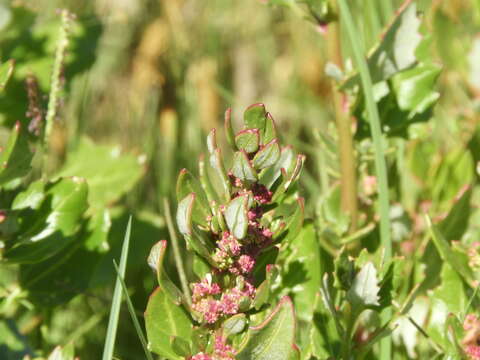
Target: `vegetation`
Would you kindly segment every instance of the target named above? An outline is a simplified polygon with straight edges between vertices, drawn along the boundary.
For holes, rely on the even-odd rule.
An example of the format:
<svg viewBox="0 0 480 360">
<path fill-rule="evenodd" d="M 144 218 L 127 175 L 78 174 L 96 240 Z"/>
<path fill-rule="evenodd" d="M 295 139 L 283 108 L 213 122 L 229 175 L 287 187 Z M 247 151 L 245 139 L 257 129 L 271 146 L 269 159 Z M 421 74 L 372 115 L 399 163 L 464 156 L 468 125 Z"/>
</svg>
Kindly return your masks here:
<svg viewBox="0 0 480 360">
<path fill-rule="evenodd" d="M 480 129 L 478 122 L 480 83 L 480 4 L 473 0 L 425 1 L 294 0 L 244 1 L 150 0 L 0 1 L 0 359 L 187 359 L 191 360 L 302 359 L 480 359 L 480 211 Z"/>
</svg>

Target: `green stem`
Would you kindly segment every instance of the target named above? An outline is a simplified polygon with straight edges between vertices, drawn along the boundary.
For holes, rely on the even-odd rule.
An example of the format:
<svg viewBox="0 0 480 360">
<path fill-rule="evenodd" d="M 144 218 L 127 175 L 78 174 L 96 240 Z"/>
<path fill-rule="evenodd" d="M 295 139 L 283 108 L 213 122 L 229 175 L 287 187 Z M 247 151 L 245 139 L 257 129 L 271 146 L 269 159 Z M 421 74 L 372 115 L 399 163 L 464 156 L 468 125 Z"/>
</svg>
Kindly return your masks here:
<svg viewBox="0 0 480 360">
<path fill-rule="evenodd" d="M 180 250 L 179 245 L 178 238 L 174 227 L 172 218 L 170 210 L 170 206 L 168 201 L 165 197 L 164 202 L 164 212 L 170 237 L 171 238 L 175 261 L 181 284 L 182 290 L 186 299 L 187 299 L 188 304 L 191 304 L 191 300 L 189 288 L 188 283 Z"/>
<path fill-rule="evenodd" d="M 366 103 L 366 107 L 371 129 L 371 133 L 375 150 L 375 168 L 379 186 L 380 230 L 381 241 L 385 251 L 384 261 L 387 262 L 391 259 L 392 254 L 391 231 L 389 201 L 389 193 L 386 162 L 384 154 L 384 150 L 380 118 L 373 94 L 373 85 L 365 57 L 365 52 L 363 48 L 363 44 L 358 37 L 358 33 L 355 28 L 350 10 L 346 0 L 338 0 L 341 18 L 352 46 L 353 56 L 359 72 Z M 380 359 L 386 360 L 391 358 L 391 343 L 389 339 L 383 339 L 380 344 L 381 348 Z M 391 310 L 385 310 L 383 320 L 387 320 L 391 315 Z"/>
<path fill-rule="evenodd" d="M 371 78 L 364 55 L 363 46 L 358 40 L 356 31 L 354 27 L 350 11 L 345 0 L 339 0 L 342 20 L 345 24 L 346 30 L 352 44 L 353 55 L 357 64 L 365 97 L 367 111 L 370 122 L 371 133 L 373 140 L 375 151 L 375 168 L 378 179 L 379 189 L 380 217 L 380 232 L 382 243 L 385 249 L 385 263 L 391 259 L 392 249 L 390 231 L 391 226 L 389 215 L 389 194 L 387 172 L 386 161 L 384 155 L 384 150 L 383 141 L 378 110 L 373 95 L 373 87 Z"/>
<path fill-rule="evenodd" d="M 377 9 L 377 3 L 371 0 L 367 0 L 365 6 L 367 6 L 367 11 L 364 12 L 368 20 L 365 24 L 366 28 L 368 25 L 368 38 L 366 35 L 366 39 L 368 39 L 368 46 L 372 46 L 376 41 L 382 29 L 381 21 Z M 381 2 L 388 2 L 385 0 Z"/>
<path fill-rule="evenodd" d="M 71 18 L 71 14 L 65 9 L 61 11 L 61 23 L 53 67 L 51 78 L 49 98 L 45 123 L 43 138 L 42 170 L 44 175 L 47 173 L 47 161 L 49 153 L 49 144 L 55 118 L 57 114 L 59 97 L 61 86 L 61 72 L 65 57 L 65 53 L 69 42 L 69 33 Z"/>
<path fill-rule="evenodd" d="M 394 1 L 392 0 L 380 0 L 380 3 L 383 15 L 385 25 L 386 24 L 388 24 L 390 19 L 394 12 L 394 8 L 392 2 Z"/>
<path fill-rule="evenodd" d="M 347 316 L 347 322 L 344 341 L 344 345 L 343 360 L 350 360 L 352 357 L 352 340 L 356 321 L 359 314 L 354 308 L 353 309 L 349 303 L 346 308 Z"/>
<path fill-rule="evenodd" d="M 52 73 L 51 78 L 51 84 L 49 96 L 49 100 L 47 110 L 44 137 L 44 143 L 48 148 L 48 145 L 58 107 L 58 101 L 61 85 L 60 79 L 61 77 L 61 71 L 65 56 L 65 52 L 69 42 L 68 37 L 71 18 L 68 10 L 61 10 L 61 24 Z"/>
<path fill-rule="evenodd" d="M 350 116 L 343 110 L 343 94 L 335 90 L 335 85 L 332 80 L 333 97 L 335 112 L 335 117 L 338 135 L 338 140 L 341 174 L 341 197 L 342 209 L 349 214 L 351 223 L 350 230 L 355 231 L 357 224 L 358 207 L 357 198 L 356 163 L 352 136 Z M 340 27 L 338 22 L 332 22 L 328 28 L 328 49 L 330 61 L 336 64 L 339 68 L 343 68 L 340 35 Z"/>
</svg>

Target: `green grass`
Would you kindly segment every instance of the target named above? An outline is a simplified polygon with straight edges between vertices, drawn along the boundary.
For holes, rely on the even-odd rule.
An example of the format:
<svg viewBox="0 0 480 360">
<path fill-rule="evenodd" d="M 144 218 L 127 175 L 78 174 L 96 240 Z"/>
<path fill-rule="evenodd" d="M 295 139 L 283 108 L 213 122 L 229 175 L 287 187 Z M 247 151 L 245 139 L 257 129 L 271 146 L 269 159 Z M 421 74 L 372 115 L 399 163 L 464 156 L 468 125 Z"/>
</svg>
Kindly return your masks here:
<svg viewBox="0 0 480 360">
<path fill-rule="evenodd" d="M 105 360 L 111 360 L 113 357 L 116 338 L 123 292 L 122 285 L 122 281 L 121 277 L 125 276 L 126 269 L 129 250 L 129 247 L 131 232 L 132 217 L 130 217 L 127 226 L 123 243 L 120 261 L 120 265 L 113 295 L 109 318 L 102 359 Z"/>
</svg>

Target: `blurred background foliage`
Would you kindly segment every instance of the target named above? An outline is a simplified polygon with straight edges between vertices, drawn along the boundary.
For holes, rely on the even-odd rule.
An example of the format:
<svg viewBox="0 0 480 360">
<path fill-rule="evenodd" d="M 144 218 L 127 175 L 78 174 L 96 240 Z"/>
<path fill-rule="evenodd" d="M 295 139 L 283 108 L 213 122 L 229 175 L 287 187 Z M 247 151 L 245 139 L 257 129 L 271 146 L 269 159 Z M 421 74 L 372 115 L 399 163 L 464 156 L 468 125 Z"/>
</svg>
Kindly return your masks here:
<svg viewBox="0 0 480 360">
<path fill-rule="evenodd" d="M 128 214 L 134 214 L 131 248 L 126 279 L 136 308 L 141 312 L 154 285 L 154 279 L 146 263 L 147 252 L 155 242 L 168 236 L 163 215 L 163 198 L 172 199 L 178 171 L 185 167 L 197 171 L 198 155 L 204 151 L 206 133 L 213 127 L 222 128 L 224 111 L 232 106 L 235 119 L 240 119 L 242 110 L 249 104 L 262 101 L 275 118 L 281 137 L 308 157 L 301 184 L 309 218 L 313 217 L 316 206 L 330 200 L 331 208 L 323 206 L 323 232 L 343 235 L 345 228 L 328 230 L 329 223 L 341 228 L 334 186 L 340 180 L 331 81 L 325 73 L 328 44 L 320 29 L 294 12 L 261 1 L 199 0 L 14 0 L 0 2 L 0 62 L 15 58 L 15 73 L 0 101 L 0 138 L 3 142 L 16 120 L 28 126 L 31 120 L 27 115 L 29 101 L 28 78 L 38 84 L 38 107 L 45 110 L 60 21 L 57 9 L 66 8 L 75 14 L 62 79 L 61 105 L 53 133 L 48 167 L 53 174 L 83 176 L 96 184 L 89 194 L 90 210 L 97 220 L 109 224 L 96 249 L 82 248 L 83 253 L 61 254 L 65 264 L 39 285 L 28 285 L 28 279 L 37 269 L 22 269 L 19 276 L 18 265 L 3 265 L 0 269 L 0 298 L 4 297 L 0 314 L 0 359 L 15 359 L 39 349 L 46 354 L 57 344 L 75 343 L 76 353 L 83 359 L 97 359 L 102 350 L 114 279 L 112 256 L 117 258 Z M 420 244 L 425 225 L 421 214 L 428 209 L 433 218 L 440 218 L 449 211 L 455 198 L 467 183 L 472 204 L 471 219 L 463 234 L 467 242 L 479 239 L 480 193 L 476 185 L 476 165 L 480 159 L 480 2 L 473 0 L 420 0 L 417 7 L 422 11 L 433 61 L 442 68 L 436 88 L 440 96 L 431 118 L 408 128 L 408 141 L 393 137 L 388 144 L 387 159 L 389 168 L 394 238 L 403 254 L 412 254 Z M 353 0 L 353 12 L 366 47 L 372 47 L 392 15 L 380 0 L 373 0 L 367 9 L 363 1 Z M 359 198 L 364 225 L 374 216 L 366 210 L 371 203 L 371 183 L 374 167 L 369 138 L 356 142 Z M 119 358 L 140 359 L 144 356 L 126 311 L 120 319 L 129 326 L 120 326 L 116 349 Z M 98 164 L 96 160 L 121 151 L 122 157 L 109 168 Z M 349 58 L 350 49 L 344 44 L 344 59 Z M 111 187 L 121 187 L 114 195 L 108 193 Z M 88 164 L 80 169 L 74 168 L 77 163 Z M 108 222 L 100 215 L 108 210 Z M 392 9 L 401 3 L 391 0 Z M 111 170 L 120 167 L 122 176 Z M 51 279 L 66 281 L 63 285 Z"/>
</svg>

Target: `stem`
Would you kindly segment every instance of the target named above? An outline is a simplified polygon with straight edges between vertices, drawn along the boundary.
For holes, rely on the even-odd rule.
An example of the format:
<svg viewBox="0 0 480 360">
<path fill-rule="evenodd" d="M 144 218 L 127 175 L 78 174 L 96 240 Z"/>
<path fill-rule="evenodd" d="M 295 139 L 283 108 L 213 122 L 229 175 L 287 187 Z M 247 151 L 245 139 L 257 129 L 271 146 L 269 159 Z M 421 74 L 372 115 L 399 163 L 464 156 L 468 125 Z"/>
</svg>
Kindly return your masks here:
<svg viewBox="0 0 480 360">
<path fill-rule="evenodd" d="M 62 23 L 60 29 L 59 35 L 53 67 L 51 79 L 51 86 L 49 95 L 49 99 L 46 117 L 46 123 L 45 125 L 44 140 L 45 145 L 48 149 L 49 138 L 51 134 L 58 107 L 58 97 L 61 87 L 61 71 L 65 56 L 65 52 L 69 42 L 68 36 L 71 18 L 70 13 L 66 10 L 61 10 L 61 19 Z"/>
<path fill-rule="evenodd" d="M 188 283 L 184 268 L 183 260 L 182 259 L 178 240 L 174 226 L 170 210 L 170 206 L 168 200 L 164 197 L 164 210 L 165 218 L 172 243 L 175 261 L 181 284 L 182 290 L 186 299 L 187 299 L 188 304 L 191 304 L 190 292 L 188 287 Z"/>
<path fill-rule="evenodd" d="M 385 250 L 384 262 L 388 262 L 391 258 L 392 254 L 392 248 L 390 232 L 391 232 L 389 201 L 389 193 L 386 162 L 383 149 L 381 126 L 379 113 L 373 96 L 372 81 L 364 54 L 363 43 L 359 41 L 350 10 L 346 0 L 338 0 L 340 11 L 340 15 L 345 27 L 352 46 L 353 56 L 358 68 L 365 97 L 366 105 L 375 151 L 375 166 L 379 187 L 380 227 L 380 235 L 382 244 Z M 391 358 L 391 343 L 389 339 L 382 339 L 380 346 L 381 348 L 380 359 L 386 360 Z M 383 320 L 388 319 L 391 315 L 391 310 L 385 310 Z"/>
<path fill-rule="evenodd" d="M 46 117 L 45 118 L 45 125 L 43 133 L 43 152 L 41 162 L 41 166 L 43 177 L 48 173 L 47 162 L 50 150 L 49 151 L 50 139 L 54 123 L 57 113 L 59 96 L 62 86 L 61 82 L 62 68 L 64 62 L 66 50 L 69 42 L 69 30 L 72 17 L 68 10 L 65 9 L 61 11 L 61 23 L 53 67 L 51 76 L 49 98 Z"/>
<path fill-rule="evenodd" d="M 344 344 L 344 352 L 343 359 L 346 360 L 350 360 L 352 356 L 352 339 L 356 321 L 359 314 L 354 308 L 352 308 L 350 304 L 347 304 L 348 308 L 346 310 L 348 311 L 347 316 L 347 324 L 345 333 Z"/>
<path fill-rule="evenodd" d="M 393 0 L 380 0 L 380 3 L 383 15 L 384 21 L 384 22 L 386 25 L 389 21 L 391 17 L 394 12 L 394 8 L 392 4 Z"/>
<path fill-rule="evenodd" d="M 374 45 L 382 29 L 381 21 L 377 9 L 377 5 L 375 1 L 370 0 L 366 2 L 367 11 L 365 11 L 365 15 L 368 20 L 366 23 L 365 27 L 369 26 L 369 36 L 365 38 L 368 39 L 368 46 Z M 388 2 L 388 0 L 384 0 L 381 2 Z"/>
<path fill-rule="evenodd" d="M 334 81 L 332 79 L 332 86 L 336 124 L 337 126 L 340 157 L 341 175 L 341 199 L 342 209 L 350 215 L 351 226 L 350 229 L 355 231 L 357 224 L 358 209 L 357 198 L 357 187 L 355 157 L 351 129 L 351 121 L 349 115 L 344 111 L 343 106 L 344 101 L 343 94 L 336 90 Z M 328 50 L 330 60 L 342 70 L 343 66 L 340 37 L 340 27 L 338 22 L 332 22 L 328 27 Z"/>
</svg>

